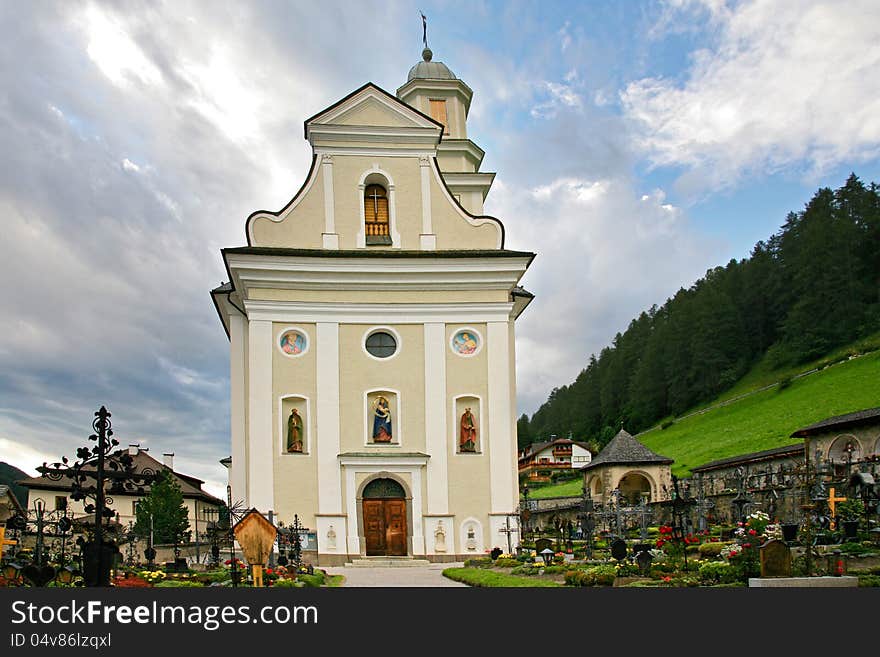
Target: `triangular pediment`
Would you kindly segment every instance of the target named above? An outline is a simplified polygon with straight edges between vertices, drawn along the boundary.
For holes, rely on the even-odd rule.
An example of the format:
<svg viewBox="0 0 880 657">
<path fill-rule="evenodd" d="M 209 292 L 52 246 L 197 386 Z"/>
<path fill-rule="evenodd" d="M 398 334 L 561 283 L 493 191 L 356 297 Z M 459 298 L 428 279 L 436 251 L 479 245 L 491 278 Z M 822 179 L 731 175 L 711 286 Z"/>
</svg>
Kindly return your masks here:
<svg viewBox="0 0 880 657">
<path fill-rule="evenodd" d="M 306 127 L 326 125 L 342 125 L 364 127 L 380 127 L 441 129 L 440 125 L 432 119 L 399 100 L 370 82 L 363 87 L 306 121 Z"/>
</svg>

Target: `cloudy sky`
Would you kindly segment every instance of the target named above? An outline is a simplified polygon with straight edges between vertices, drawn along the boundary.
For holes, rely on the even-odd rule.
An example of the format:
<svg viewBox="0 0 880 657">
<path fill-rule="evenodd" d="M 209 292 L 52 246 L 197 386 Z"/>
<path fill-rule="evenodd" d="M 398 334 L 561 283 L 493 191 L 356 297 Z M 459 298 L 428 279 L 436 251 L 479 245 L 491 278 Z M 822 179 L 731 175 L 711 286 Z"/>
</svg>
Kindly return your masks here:
<svg viewBox="0 0 880 657">
<path fill-rule="evenodd" d="M 468 133 L 487 153 L 482 169 L 498 173 L 486 210 L 505 220 L 509 247 L 539 252 L 523 283 L 538 296 L 517 326 L 519 412 L 533 413 L 553 387 L 565 384 L 638 313 L 692 282 L 712 266 L 747 256 L 753 243 L 776 232 L 788 211 L 800 209 L 818 186 L 838 187 L 853 170 L 865 181 L 880 180 L 880 8 L 876 1 L 598 1 L 586 3 L 398 2 L 172 2 L 8 2 L 0 4 L 0 270 L 5 284 L 0 321 L 0 458 L 28 471 L 83 444 L 95 408 L 107 404 L 121 442 L 139 442 L 157 454 L 174 450 L 179 469 L 207 480 L 209 491 L 222 493 L 226 475 L 218 460 L 229 454 L 228 344 L 207 292 L 225 278 L 218 249 L 244 244 L 244 218 L 255 209 L 279 209 L 299 187 L 311 161 L 301 122 L 369 80 L 393 93 L 421 54 L 420 8 L 429 18 L 429 44 L 440 59 L 475 90 Z"/>
</svg>

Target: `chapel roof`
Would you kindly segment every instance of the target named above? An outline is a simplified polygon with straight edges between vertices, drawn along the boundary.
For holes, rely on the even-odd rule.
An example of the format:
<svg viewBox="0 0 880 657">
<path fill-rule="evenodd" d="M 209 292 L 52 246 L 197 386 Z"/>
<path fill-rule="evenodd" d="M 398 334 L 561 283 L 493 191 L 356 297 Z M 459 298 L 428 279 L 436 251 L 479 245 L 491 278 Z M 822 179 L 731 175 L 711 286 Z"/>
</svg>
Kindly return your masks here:
<svg viewBox="0 0 880 657">
<path fill-rule="evenodd" d="M 821 433 L 833 431 L 865 424 L 874 424 L 880 422 L 880 407 L 875 407 L 829 418 L 797 430 L 791 434 L 791 437 L 805 437 Z"/>
<path fill-rule="evenodd" d="M 716 460 L 691 468 L 692 473 L 708 471 L 741 464 L 758 462 L 793 456 L 802 456 L 804 447 L 802 443 L 784 446 L 761 451 L 743 454 Z"/>
<path fill-rule="evenodd" d="M 621 429 L 620 431 L 591 462 L 582 468 L 582 470 L 592 469 L 599 466 L 606 465 L 645 463 L 666 464 L 674 463 L 673 459 L 657 454 L 649 449 L 625 430 Z"/>
<path fill-rule="evenodd" d="M 414 79 L 433 79 L 454 80 L 458 78 L 455 75 L 444 63 L 432 61 L 433 53 L 429 48 L 425 48 L 422 53 L 422 61 L 419 62 L 410 69 L 407 80 L 408 82 Z"/>
</svg>

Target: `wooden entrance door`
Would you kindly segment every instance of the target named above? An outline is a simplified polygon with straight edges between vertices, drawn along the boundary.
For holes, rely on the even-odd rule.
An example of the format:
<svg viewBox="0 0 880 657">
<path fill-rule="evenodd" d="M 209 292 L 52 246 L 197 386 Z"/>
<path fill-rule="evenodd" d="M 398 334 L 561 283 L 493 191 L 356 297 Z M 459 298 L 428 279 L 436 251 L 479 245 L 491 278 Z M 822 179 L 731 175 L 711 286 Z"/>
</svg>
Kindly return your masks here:
<svg viewBox="0 0 880 657">
<path fill-rule="evenodd" d="M 406 504 L 404 499 L 363 499 L 363 513 L 365 530 L 366 556 L 407 556 L 406 525 Z"/>
</svg>

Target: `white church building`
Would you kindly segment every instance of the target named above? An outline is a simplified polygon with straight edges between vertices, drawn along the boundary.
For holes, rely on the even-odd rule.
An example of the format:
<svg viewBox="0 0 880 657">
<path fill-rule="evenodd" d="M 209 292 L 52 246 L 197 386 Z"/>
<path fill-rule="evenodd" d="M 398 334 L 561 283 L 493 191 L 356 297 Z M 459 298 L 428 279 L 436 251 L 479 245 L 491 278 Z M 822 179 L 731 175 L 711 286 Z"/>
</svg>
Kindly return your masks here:
<svg viewBox="0 0 880 657">
<path fill-rule="evenodd" d="M 498 219 L 483 215 L 483 203 L 495 176 L 479 170 L 484 153 L 467 135 L 467 118 L 473 92 L 427 49 L 394 96 L 370 82 L 305 121 L 305 136 L 313 150 L 312 166 L 300 190 L 281 211 L 256 211 L 246 221 L 247 246 L 221 250 L 230 281 L 211 292 L 230 342 L 232 460 L 230 478 L 233 498 L 289 524 L 296 513 L 303 524 L 317 532 L 319 565 L 335 565 L 369 557 L 454 561 L 482 554 L 496 546 L 508 551 L 508 527 L 516 528 L 518 508 L 514 323 L 533 297 L 518 284 L 536 254 L 505 249 L 505 228 Z"/>
</svg>

